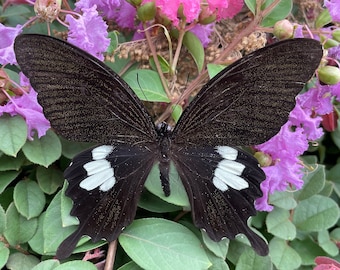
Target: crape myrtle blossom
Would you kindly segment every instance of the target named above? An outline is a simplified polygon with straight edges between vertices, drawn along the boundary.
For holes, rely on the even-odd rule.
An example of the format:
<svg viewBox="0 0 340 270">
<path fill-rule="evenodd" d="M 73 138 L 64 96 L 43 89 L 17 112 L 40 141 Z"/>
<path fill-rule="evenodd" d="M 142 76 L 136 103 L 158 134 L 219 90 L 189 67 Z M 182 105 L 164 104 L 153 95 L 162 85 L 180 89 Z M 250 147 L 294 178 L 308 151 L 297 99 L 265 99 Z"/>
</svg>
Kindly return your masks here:
<svg viewBox="0 0 340 270">
<path fill-rule="evenodd" d="M 331 16 L 333 21 L 338 22 L 340 22 L 340 1 L 338 0 L 325 0 L 324 3 L 324 4 L 327 8 Z"/>
<path fill-rule="evenodd" d="M 17 27 L 7 27 L 0 23 L 0 63 L 1 65 L 10 64 L 17 64 L 13 47 L 15 38 L 18 35 L 22 32 L 22 26 L 20 25 L 15 26 Z"/>
<path fill-rule="evenodd" d="M 302 178 L 303 174 L 302 169 L 303 167 L 298 157 L 304 153 L 308 148 L 308 140 L 320 138 L 323 134 L 322 130 L 319 126 L 321 121 L 321 117 L 312 118 L 309 113 L 309 108 L 303 108 L 297 99 L 297 104 L 290 114 L 288 122 L 281 128 L 280 132 L 268 141 L 255 147 L 257 150 L 270 155 L 273 161 L 273 165 L 262 168 L 266 175 L 266 179 L 261 184 L 261 188 L 263 195 L 261 198 L 257 199 L 255 203 L 256 209 L 263 211 L 271 211 L 274 207 L 268 204 L 268 196 L 276 191 L 284 191 L 289 185 L 293 186 L 297 189 L 301 189 L 303 182 Z"/>
<path fill-rule="evenodd" d="M 66 20 L 69 24 L 68 42 L 69 42 L 86 51 L 96 57 L 103 62 L 104 59 L 103 52 L 105 52 L 110 44 L 110 39 L 106 37 L 108 36 L 107 29 L 108 27 L 101 16 L 99 16 L 96 8 L 96 4 L 90 8 L 82 8 L 82 15 L 77 19 L 70 15 L 71 14 L 66 15 Z"/>
<path fill-rule="evenodd" d="M 50 128 L 50 124 L 48 120 L 44 116 L 42 107 L 38 103 L 37 98 L 37 94 L 31 86 L 30 86 L 28 78 L 21 73 L 20 74 L 20 83 L 21 87 L 26 87 L 30 89 L 27 94 L 24 90 L 21 96 L 10 97 L 8 101 L 5 105 L 0 106 L 0 116 L 6 113 L 10 114 L 11 116 L 18 115 L 22 116 L 25 120 L 27 125 L 28 130 L 28 134 L 27 136 L 29 140 L 33 140 L 34 133 L 37 132 L 39 138 L 45 135 L 47 130 Z"/>
<path fill-rule="evenodd" d="M 324 134 L 320 124 L 322 120 L 321 116 L 331 113 L 333 110 L 333 106 L 332 102 L 333 98 L 340 102 L 340 83 L 333 85 L 321 85 L 318 81 L 315 86 L 297 97 L 297 102 L 295 107 L 290 114 L 288 122 L 283 126 L 278 134 L 268 141 L 260 145 L 256 146 L 256 149 L 271 156 L 272 160 L 274 161 L 272 166 L 262 167 L 266 175 L 266 180 L 261 183 L 261 188 L 264 196 L 256 200 L 256 209 L 264 211 L 270 211 L 274 208 L 268 204 L 268 196 L 275 191 L 285 191 L 288 185 L 294 186 L 296 189 L 300 189 L 303 183 L 302 179 L 303 175 L 302 171 L 303 166 L 298 158 L 301 155 L 308 149 L 308 141 L 313 141 L 318 139 Z"/>
<path fill-rule="evenodd" d="M 129 3 L 125 0 L 80 0 L 75 4 L 76 8 L 75 10 L 79 12 L 85 9 L 92 8 L 90 7 L 96 6 L 97 11 L 103 17 L 107 19 L 115 21 L 121 28 L 126 28 L 131 30 L 135 29 L 135 24 L 136 8 Z"/>
<path fill-rule="evenodd" d="M 210 41 L 209 37 L 216 21 L 227 18 L 231 18 L 241 10 L 243 5 L 243 0 L 209 0 L 205 1 L 195 0 L 190 1 L 180 0 L 143 0 L 141 4 L 144 4 L 150 2 L 154 2 L 160 16 L 162 16 L 171 21 L 174 27 L 178 27 L 181 19 L 185 21 L 186 24 L 194 23 L 194 27 L 190 30 L 199 38 L 205 48 Z M 76 11 L 80 12 L 95 6 L 98 12 L 103 17 L 115 21 L 119 27 L 135 31 L 134 40 L 144 38 L 144 34 L 141 34 L 136 31 L 142 29 L 141 24 L 136 19 L 136 7 L 133 6 L 125 0 L 89 0 L 91 1 L 81 0 L 76 3 Z M 210 16 L 215 18 L 213 22 L 207 25 L 199 24 L 200 21 Z M 182 13 L 182 18 L 178 15 Z"/>
</svg>

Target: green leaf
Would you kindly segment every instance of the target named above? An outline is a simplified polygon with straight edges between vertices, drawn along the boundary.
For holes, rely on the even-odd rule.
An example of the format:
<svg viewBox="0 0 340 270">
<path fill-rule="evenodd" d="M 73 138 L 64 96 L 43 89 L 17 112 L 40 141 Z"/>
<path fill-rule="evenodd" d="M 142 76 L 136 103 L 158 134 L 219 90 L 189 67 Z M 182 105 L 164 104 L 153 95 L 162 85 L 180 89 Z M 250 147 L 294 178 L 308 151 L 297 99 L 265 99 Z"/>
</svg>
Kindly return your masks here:
<svg viewBox="0 0 340 270">
<path fill-rule="evenodd" d="M 11 246 L 15 246 L 22 243 L 26 242 L 32 238 L 37 228 L 37 219 L 33 218 L 33 219 L 28 220 L 19 214 L 19 213 L 12 202 L 8 208 L 6 212 L 6 228 L 4 232 L 4 235 Z"/>
<path fill-rule="evenodd" d="M 138 203 L 138 206 L 149 211 L 156 213 L 165 213 L 177 211 L 181 211 L 182 207 L 177 206 L 166 202 L 153 194 L 147 190 L 144 190 L 142 194 L 140 199 Z"/>
<path fill-rule="evenodd" d="M 300 202 L 296 208 L 294 212 L 293 221 L 297 228 L 303 231 L 314 232 L 325 230 L 331 227 L 336 223 L 339 218 L 339 208 L 336 202 L 330 198 L 319 195 L 315 195 Z"/>
<path fill-rule="evenodd" d="M 15 157 L 19 151 L 25 143 L 27 138 L 27 126 L 25 121 L 22 117 L 17 115 L 12 117 L 7 114 L 5 114 L 0 117 L 0 150 L 6 154 Z"/>
<path fill-rule="evenodd" d="M 145 186 L 149 191 L 163 200 L 169 203 L 180 206 L 184 207 L 186 209 L 190 209 L 190 204 L 186 192 L 175 167 L 173 163 L 171 163 L 170 166 L 169 179 L 170 177 L 170 189 L 171 193 L 170 196 L 165 196 L 161 185 L 159 168 L 157 163 L 154 165 L 146 181 Z"/>
<path fill-rule="evenodd" d="M 182 106 L 181 106 L 177 104 L 176 105 L 172 105 L 172 117 L 175 121 L 177 123 L 183 111 L 183 110 Z"/>
<path fill-rule="evenodd" d="M 141 69 L 133 70 L 126 73 L 123 77 L 124 81 L 126 81 L 138 97 L 140 99 L 145 101 L 154 102 L 170 102 L 170 101 L 165 92 L 159 76 L 157 72 L 151 70 Z"/>
<path fill-rule="evenodd" d="M 11 157 L 6 155 L 2 155 L 0 158 L 0 172 L 3 171 L 14 170 L 19 171 L 23 164 L 25 163 L 26 159 L 23 153 L 20 151 L 17 156 L 18 157 Z"/>
<path fill-rule="evenodd" d="M 108 33 L 108 37 L 110 40 L 110 44 L 108 48 L 107 47 L 107 52 L 109 55 L 113 54 L 116 49 L 117 48 L 119 43 L 118 38 L 118 32 L 116 31 L 112 31 Z"/>
<path fill-rule="evenodd" d="M 287 240 L 291 240 L 295 238 L 296 236 L 296 229 L 294 225 L 290 220 L 290 211 L 286 210 L 276 207 L 274 210 L 267 215 L 266 221 L 268 232 L 282 239 Z"/>
<path fill-rule="evenodd" d="M 231 270 L 226 262 L 226 261 L 221 258 L 217 257 L 210 253 L 208 253 L 208 257 L 210 261 L 212 264 L 213 265 L 208 268 L 210 270 Z"/>
<path fill-rule="evenodd" d="M 245 3 L 251 12 L 255 15 L 256 7 L 256 0 L 245 0 Z"/>
<path fill-rule="evenodd" d="M 51 129 L 47 131 L 46 135 L 39 139 L 35 136 L 34 141 L 27 141 L 25 145 L 24 145 L 22 149 L 25 155 L 31 162 L 47 167 L 55 161 L 61 156 L 61 144 L 59 138 Z"/>
<path fill-rule="evenodd" d="M 325 182 L 325 166 L 321 165 L 316 165 L 315 169 L 313 171 L 309 171 L 309 170 L 305 173 L 303 178 L 304 184 L 302 190 L 297 191 L 294 195 L 297 200 L 304 200 L 318 193 L 324 188 Z"/>
<path fill-rule="evenodd" d="M 278 3 L 272 11 L 266 16 L 264 18 L 261 23 L 261 26 L 266 27 L 273 27 L 276 22 L 286 18 L 290 13 L 292 9 L 293 5 L 293 1 L 291 0 L 282 0 L 278 2 Z M 264 4 L 262 5 L 261 9 L 263 10 L 269 6 L 275 0 L 266 0 Z"/>
<path fill-rule="evenodd" d="M 46 211 L 45 217 L 43 223 L 44 250 L 44 253 L 47 254 L 54 255 L 58 247 L 63 240 L 73 232 L 75 231 L 76 226 L 71 226 L 64 228 L 62 227 L 61 212 L 61 190 L 55 196 L 49 205 Z"/>
<path fill-rule="evenodd" d="M 5 211 L 1 205 L 0 206 L 0 235 L 3 235 L 4 232 L 6 227 L 6 215 Z"/>
<path fill-rule="evenodd" d="M 290 245 L 294 250 L 298 252 L 301 259 L 301 263 L 304 265 L 314 265 L 315 263 L 314 261 L 317 256 L 322 256 L 327 254 L 309 237 L 308 237 L 303 240 L 297 240 L 297 239 L 291 242 Z"/>
<path fill-rule="evenodd" d="M 142 268 L 138 266 L 135 262 L 131 261 L 118 268 L 118 270 L 143 270 Z"/>
<path fill-rule="evenodd" d="M 170 71 L 170 66 L 166 59 L 161 56 L 162 55 L 157 55 L 158 60 L 162 71 L 162 73 L 169 73 Z M 149 63 L 152 69 L 157 72 L 157 70 L 154 59 L 152 57 L 149 59 Z"/>
<path fill-rule="evenodd" d="M 42 255 L 46 255 L 44 249 L 44 243 L 43 228 L 43 224 L 44 218 L 46 213 L 44 212 L 39 216 L 38 221 L 37 229 L 34 235 L 28 242 L 28 243 L 34 252 L 35 252 Z"/>
<path fill-rule="evenodd" d="M 270 241 L 269 245 L 270 255 L 273 263 L 277 269 L 296 269 L 300 266 L 302 262 L 301 258 L 297 252 L 289 246 L 287 245 L 286 241 L 275 237 Z"/>
<path fill-rule="evenodd" d="M 16 179 L 20 172 L 21 171 L 5 171 L 0 173 L 0 194 L 4 191 L 7 186 L 14 180 Z"/>
<path fill-rule="evenodd" d="M 61 193 L 61 199 L 60 197 L 61 203 L 61 216 L 62 226 L 65 227 L 71 226 L 74 225 L 79 225 L 79 220 L 75 217 L 70 215 L 71 210 L 73 206 L 73 204 L 72 199 L 66 196 L 65 194 L 68 184 L 68 183 L 65 179 L 64 184 Z"/>
<path fill-rule="evenodd" d="M 197 37 L 196 35 L 189 31 L 188 31 L 184 34 L 183 41 L 183 45 L 186 47 L 193 58 L 195 62 L 198 69 L 198 72 L 201 72 L 203 68 L 205 53 L 204 55 L 204 50 L 203 46 L 201 42 Z M 171 30 L 171 35 L 177 39 L 178 39 L 179 34 L 177 30 Z"/>
<path fill-rule="evenodd" d="M 289 210 L 293 209 L 297 206 L 297 202 L 295 200 L 292 192 L 288 192 L 290 191 L 284 192 L 277 191 L 272 194 L 270 194 L 269 199 L 269 204 L 276 206 L 283 209 Z"/>
<path fill-rule="evenodd" d="M 321 230 L 318 234 L 318 243 L 321 248 L 328 254 L 333 257 L 337 256 L 339 254 L 339 250 L 336 244 L 330 238 L 329 232 L 326 230 L 322 231 Z"/>
<path fill-rule="evenodd" d="M 74 261 L 70 261 L 62 264 L 55 268 L 53 269 L 56 270 L 72 270 L 76 269 L 87 270 L 97 270 L 97 267 L 93 264 L 91 262 L 85 261 L 78 260 Z"/>
<path fill-rule="evenodd" d="M 338 148 L 340 149 L 340 119 L 337 120 L 337 125 L 336 129 L 332 132 L 331 131 L 331 136 L 333 141 Z"/>
<path fill-rule="evenodd" d="M 226 238 L 225 238 L 218 242 L 213 241 L 207 234 L 205 231 L 202 231 L 203 241 L 207 248 L 216 256 L 224 260 L 226 259 L 226 256 L 228 251 L 230 240 Z"/>
<path fill-rule="evenodd" d="M 60 263 L 58 260 L 54 259 L 49 259 L 51 260 L 46 260 L 41 262 L 31 269 L 34 270 L 54 270 L 58 265 L 59 267 Z"/>
<path fill-rule="evenodd" d="M 9 247 L 6 247 L 5 243 L 1 242 L 0 243 L 0 268 L 3 269 L 5 268 L 3 268 L 6 264 L 6 263 L 8 260 L 10 252 L 8 248 Z"/>
<path fill-rule="evenodd" d="M 328 172 L 327 175 L 327 179 L 328 179 L 333 182 L 332 183 L 334 186 L 334 190 L 339 198 L 340 196 L 340 163 L 338 163 L 332 167 Z"/>
<path fill-rule="evenodd" d="M 196 35 L 189 31 L 187 31 L 184 35 L 183 39 L 183 43 L 184 45 L 192 56 L 195 62 L 198 69 L 198 72 L 201 72 L 203 68 L 205 53 L 204 55 L 204 50 L 203 46 L 201 42 Z"/>
<path fill-rule="evenodd" d="M 238 260 L 235 270 L 244 270 L 265 269 L 272 269 L 272 265 L 271 260 L 269 256 L 260 256 L 255 253 L 254 250 L 250 249 L 246 249 L 245 252 L 243 252 Z"/>
<path fill-rule="evenodd" d="M 329 9 L 323 9 L 318 15 L 315 21 L 315 28 L 317 29 L 321 28 L 326 25 L 332 22 L 332 18 L 328 10 Z"/>
<path fill-rule="evenodd" d="M 44 193 L 41 190 L 36 182 L 29 180 L 22 180 L 15 185 L 13 197 L 15 205 L 19 213 L 28 219 L 28 220 L 35 217 L 39 216 L 43 210 L 46 202 Z"/>
<path fill-rule="evenodd" d="M 63 173 L 62 171 L 56 168 L 51 166 L 47 168 L 40 166 L 38 166 L 36 174 L 37 179 L 39 186 L 44 193 L 48 194 L 52 194 L 56 192 L 58 188 L 62 186 L 64 182 L 64 178 Z"/>
<path fill-rule="evenodd" d="M 319 192 L 319 195 L 322 195 L 326 197 L 330 197 L 332 193 L 334 188 L 332 187 L 334 187 L 332 182 L 330 181 L 325 181 L 325 185 L 322 191 Z"/>
<path fill-rule="evenodd" d="M 135 220 L 131 225 L 127 227 L 119 237 L 119 242 L 129 257 L 141 267 L 145 269 L 160 269 L 164 270 L 183 269 L 207 269 L 211 264 L 198 239 L 189 229 L 177 223 L 163 219 L 151 218 L 145 219 Z"/>
<path fill-rule="evenodd" d="M 13 270 L 31 270 L 34 266 L 38 264 L 39 262 L 38 258 L 32 255 L 26 255 L 22 253 L 17 252 L 10 255 L 8 261 L 6 265 L 7 268 Z"/>
<path fill-rule="evenodd" d="M 211 79 L 215 76 L 220 72 L 226 68 L 226 66 L 224 65 L 211 64 L 207 64 L 208 74 L 209 72 L 209 78 Z"/>
<path fill-rule="evenodd" d="M 62 137 L 59 138 L 62 145 L 62 155 L 69 159 L 76 157 L 74 156 L 85 150 L 95 145 L 94 143 L 82 142 L 77 142 L 69 141 L 65 139 Z"/>
</svg>

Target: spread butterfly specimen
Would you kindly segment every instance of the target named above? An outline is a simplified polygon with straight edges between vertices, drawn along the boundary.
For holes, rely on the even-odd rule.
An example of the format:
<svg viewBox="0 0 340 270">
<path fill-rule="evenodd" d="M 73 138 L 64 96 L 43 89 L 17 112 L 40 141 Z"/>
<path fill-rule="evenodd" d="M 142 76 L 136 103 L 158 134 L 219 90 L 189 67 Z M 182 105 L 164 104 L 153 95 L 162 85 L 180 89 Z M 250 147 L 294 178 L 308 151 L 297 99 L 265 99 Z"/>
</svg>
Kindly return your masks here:
<svg viewBox="0 0 340 270">
<path fill-rule="evenodd" d="M 139 199 L 150 170 L 155 165 L 159 166 L 161 186 L 166 196 L 171 196 L 169 176 L 170 161 L 174 164 L 184 186 L 190 202 L 193 221 L 197 228 L 204 229 L 212 240 L 218 241 L 225 237 L 232 239 L 241 232 L 246 236 L 257 253 L 265 256 L 268 252 L 267 243 L 247 226 L 248 219 L 256 214 L 254 200 L 262 195 L 260 184 L 266 177 L 253 156 L 236 146 L 259 144 L 274 136 L 286 121 L 290 111 L 295 105 L 294 98 L 313 75 L 321 60 L 322 50 L 320 43 L 309 39 L 296 39 L 279 42 L 249 54 L 222 71 L 205 85 L 185 110 L 175 127 L 171 129 L 164 123 L 156 127 L 146 109 L 128 85 L 108 67 L 87 53 L 63 41 L 51 37 L 39 35 L 22 35 L 16 38 L 14 46 L 18 63 L 38 94 L 39 103 L 43 106 L 45 114 L 58 134 L 71 141 L 92 142 L 99 144 L 75 156 L 64 175 L 69 184 L 66 193 L 73 201 L 72 215 L 78 217 L 80 224 L 77 230 L 64 240 L 57 251 L 58 258 L 66 258 L 71 254 L 81 236 L 88 235 L 95 241 L 103 239 L 113 241 L 134 219 Z"/>
</svg>

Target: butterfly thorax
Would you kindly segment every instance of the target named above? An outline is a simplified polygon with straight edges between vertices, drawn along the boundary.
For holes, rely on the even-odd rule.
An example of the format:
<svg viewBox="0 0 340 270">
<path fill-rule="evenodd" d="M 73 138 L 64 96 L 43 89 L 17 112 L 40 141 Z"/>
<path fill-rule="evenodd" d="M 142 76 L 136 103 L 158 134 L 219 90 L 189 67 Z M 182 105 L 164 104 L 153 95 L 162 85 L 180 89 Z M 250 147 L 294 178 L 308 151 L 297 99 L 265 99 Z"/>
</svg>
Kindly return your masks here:
<svg viewBox="0 0 340 270">
<path fill-rule="evenodd" d="M 170 139 L 171 135 L 171 129 L 170 127 L 167 123 L 163 122 L 161 124 L 157 125 L 156 129 L 157 131 L 159 143 L 159 166 L 161 183 L 163 191 L 166 196 L 169 196 L 170 194 L 169 176 L 170 162 L 169 154 L 171 141 Z"/>
</svg>

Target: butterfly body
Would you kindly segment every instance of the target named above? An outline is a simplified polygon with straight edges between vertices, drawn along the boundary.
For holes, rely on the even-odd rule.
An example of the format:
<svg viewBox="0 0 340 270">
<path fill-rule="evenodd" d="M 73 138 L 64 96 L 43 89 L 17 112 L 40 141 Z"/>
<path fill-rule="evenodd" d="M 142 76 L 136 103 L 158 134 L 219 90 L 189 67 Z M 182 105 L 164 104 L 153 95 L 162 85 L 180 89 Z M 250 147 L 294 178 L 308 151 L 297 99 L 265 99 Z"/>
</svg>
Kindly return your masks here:
<svg viewBox="0 0 340 270">
<path fill-rule="evenodd" d="M 294 97 L 313 74 L 322 56 L 322 49 L 317 41 L 304 39 L 284 41 L 254 52 L 231 65 L 208 82 L 185 110 L 173 130 L 164 123 L 156 127 L 143 105 L 127 84 L 115 73 L 95 58 L 73 46 L 57 39 L 39 35 L 20 35 L 14 45 L 18 63 L 38 94 L 38 99 L 53 127 L 61 135 L 70 140 L 97 142 L 97 146 L 84 151 L 75 157 L 64 175 L 69 183 L 66 193 L 73 201 L 72 215 L 76 216 L 80 222 L 78 229 L 63 241 L 56 254 L 60 259 L 69 256 L 82 235 L 89 235 L 94 242 L 103 239 L 114 241 L 126 226 L 133 221 L 140 196 L 149 173 L 154 165 L 159 167 L 161 184 L 165 196 L 171 196 L 171 183 L 169 179 L 170 162 L 175 165 L 189 199 L 194 223 L 197 227 L 205 230 L 211 239 L 218 241 L 225 237 L 232 239 L 241 232 L 247 236 L 253 248 L 261 255 L 269 253 L 266 242 L 247 226 L 248 217 L 256 215 L 254 200 L 262 195 L 260 184 L 266 177 L 254 157 L 236 146 L 260 144 L 276 134 L 287 119 L 288 113 L 294 106 Z"/>
</svg>

